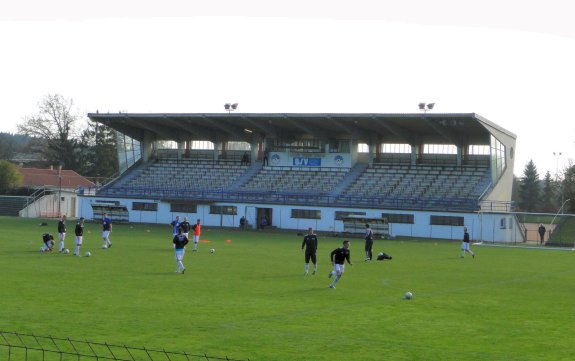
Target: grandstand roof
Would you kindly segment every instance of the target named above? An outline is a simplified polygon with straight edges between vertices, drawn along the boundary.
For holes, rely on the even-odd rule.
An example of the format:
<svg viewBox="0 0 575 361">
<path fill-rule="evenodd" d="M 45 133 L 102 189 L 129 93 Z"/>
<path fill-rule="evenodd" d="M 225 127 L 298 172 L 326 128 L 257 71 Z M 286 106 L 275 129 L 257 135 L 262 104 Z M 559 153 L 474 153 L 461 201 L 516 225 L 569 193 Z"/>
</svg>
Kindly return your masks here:
<svg viewBox="0 0 575 361">
<path fill-rule="evenodd" d="M 430 113 L 396 114 L 296 113 L 232 113 L 88 113 L 90 119 L 106 125 L 139 141 L 143 141 L 145 133 L 151 134 L 153 139 L 181 141 L 193 140 L 257 142 L 263 138 L 279 138 L 287 141 L 309 137 L 324 139 L 355 139 L 361 142 L 428 144 L 469 144 L 486 145 L 490 143 L 490 128 L 494 128 L 515 138 L 514 134 L 502 128 L 474 113 L 450 113 L 446 114 Z"/>
</svg>

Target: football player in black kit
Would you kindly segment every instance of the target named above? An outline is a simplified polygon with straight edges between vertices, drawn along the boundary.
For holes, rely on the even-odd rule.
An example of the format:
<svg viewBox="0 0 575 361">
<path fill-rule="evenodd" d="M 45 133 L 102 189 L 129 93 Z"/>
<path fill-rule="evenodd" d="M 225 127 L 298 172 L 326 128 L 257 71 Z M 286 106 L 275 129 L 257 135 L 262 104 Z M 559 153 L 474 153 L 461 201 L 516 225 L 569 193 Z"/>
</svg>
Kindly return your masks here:
<svg viewBox="0 0 575 361">
<path fill-rule="evenodd" d="M 184 274 L 186 269 L 182 262 L 184 257 L 185 251 L 185 247 L 189 242 L 187 236 L 183 234 L 183 230 L 180 226 L 178 229 L 178 234 L 174 236 L 173 241 L 175 252 L 175 257 L 177 264 L 176 274 L 180 272 Z"/>
<path fill-rule="evenodd" d="M 330 288 L 335 289 L 335 285 L 339 280 L 344 272 L 344 264 L 346 260 L 351 267 L 352 264 L 350 258 L 349 241 L 344 239 L 343 243 L 343 247 L 336 249 L 332 251 L 330 256 L 332 264 L 334 267 L 333 271 L 329 273 L 328 278 L 330 278 L 335 275 L 334 281 L 330 284 Z"/>
<path fill-rule="evenodd" d="M 182 232 L 187 238 L 188 236 L 190 228 L 191 230 L 191 225 L 189 222 L 187 217 L 185 216 L 183 221 L 180 224 L 181 229 L 182 227 Z"/>
<path fill-rule="evenodd" d="M 317 269 L 316 254 L 318 242 L 316 234 L 313 233 L 313 228 L 310 227 L 308 230 L 308 234 L 304 237 L 301 248 L 303 252 L 305 246 L 305 271 L 304 276 L 308 274 L 309 268 L 309 263 L 310 258 L 314 266 L 313 276 L 314 274 L 315 276 Z"/>
<path fill-rule="evenodd" d="M 59 252 L 63 252 L 65 248 L 65 243 L 64 245 L 66 233 L 66 215 L 62 215 L 62 217 L 58 224 L 57 228 L 58 232 L 59 242 Z"/>
</svg>

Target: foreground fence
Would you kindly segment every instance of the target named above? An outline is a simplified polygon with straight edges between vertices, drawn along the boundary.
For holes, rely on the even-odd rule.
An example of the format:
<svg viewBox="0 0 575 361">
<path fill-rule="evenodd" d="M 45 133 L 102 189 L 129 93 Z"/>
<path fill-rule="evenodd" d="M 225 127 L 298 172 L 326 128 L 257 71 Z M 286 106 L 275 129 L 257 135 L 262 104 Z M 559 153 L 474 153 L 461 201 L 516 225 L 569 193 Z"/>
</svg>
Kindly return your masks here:
<svg viewBox="0 0 575 361">
<path fill-rule="evenodd" d="M 232 361 L 250 361 L 233 359 L 226 357 L 215 357 L 204 354 L 191 354 L 184 352 L 174 352 L 162 350 L 134 347 L 104 343 L 74 340 L 67 338 L 60 338 L 49 336 L 42 336 L 5 331 L 0 331 L 0 360 L 13 361 L 91 361 L 95 360 L 134 361 L 209 361 L 223 360 Z"/>
</svg>

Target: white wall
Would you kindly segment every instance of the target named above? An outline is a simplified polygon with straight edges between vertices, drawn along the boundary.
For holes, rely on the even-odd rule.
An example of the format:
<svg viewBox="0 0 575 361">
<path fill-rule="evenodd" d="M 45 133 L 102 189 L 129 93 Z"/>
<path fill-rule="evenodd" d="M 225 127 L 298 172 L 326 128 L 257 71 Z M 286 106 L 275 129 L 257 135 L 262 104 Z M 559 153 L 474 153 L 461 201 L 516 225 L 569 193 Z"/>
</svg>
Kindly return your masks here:
<svg viewBox="0 0 575 361">
<path fill-rule="evenodd" d="M 366 211 L 366 218 L 380 218 L 382 213 L 414 214 L 414 224 L 390 224 L 390 233 L 395 236 L 421 237 L 458 240 L 462 239 L 463 231 L 463 226 L 442 226 L 430 225 L 430 215 L 443 215 L 464 217 L 464 223 L 468 228 L 472 240 L 490 242 L 522 242 L 521 232 L 515 221 L 514 215 L 507 213 L 448 213 L 401 210 L 333 208 L 283 205 L 270 205 L 223 203 L 215 203 L 215 205 L 237 205 L 237 215 L 222 215 L 209 213 L 210 205 L 198 205 L 196 213 L 171 213 L 169 203 L 158 202 L 158 212 L 132 210 L 132 202 L 154 202 L 150 200 L 124 199 L 86 196 L 81 198 L 78 215 L 89 219 L 93 218 L 91 203 L 98 203 L 111 200 L 118 201 L 129 209 L 129 221 L 136 223 L 146 223 L 169 224 L 177 214 L 182 218 L 186 215 L 191 223 L 199 218 L 203 225 L 215 227 L 239 227 L 239 219 L 245 215 L 251 225 L 256 224 L 256 208 L 273 208 L 271 224 L 277 228 L 304 231 L 311 227 L 321 232 L 343 232 L 343 222 L 335 220 L 335 211 Z M 321 219 L 297 219 L 291 218 L 291 209 L 298 209 L 321 210 Z"/>
</svg>

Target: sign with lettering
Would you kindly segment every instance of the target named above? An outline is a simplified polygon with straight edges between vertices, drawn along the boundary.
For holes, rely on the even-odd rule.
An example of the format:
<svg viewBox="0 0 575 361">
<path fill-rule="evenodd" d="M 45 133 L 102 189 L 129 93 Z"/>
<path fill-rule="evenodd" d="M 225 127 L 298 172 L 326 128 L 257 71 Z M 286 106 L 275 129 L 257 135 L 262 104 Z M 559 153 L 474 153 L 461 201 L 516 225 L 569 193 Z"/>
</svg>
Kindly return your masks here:
<svg viewBox="0 0 575 361">
<path fill-rule="evenodd" d="M 294 157 L 293 160 L 293 166 L 309 166 L 320 167 L 321 165 L 321 158 L 310 158 L 298 157 Z"/>
</svg>

